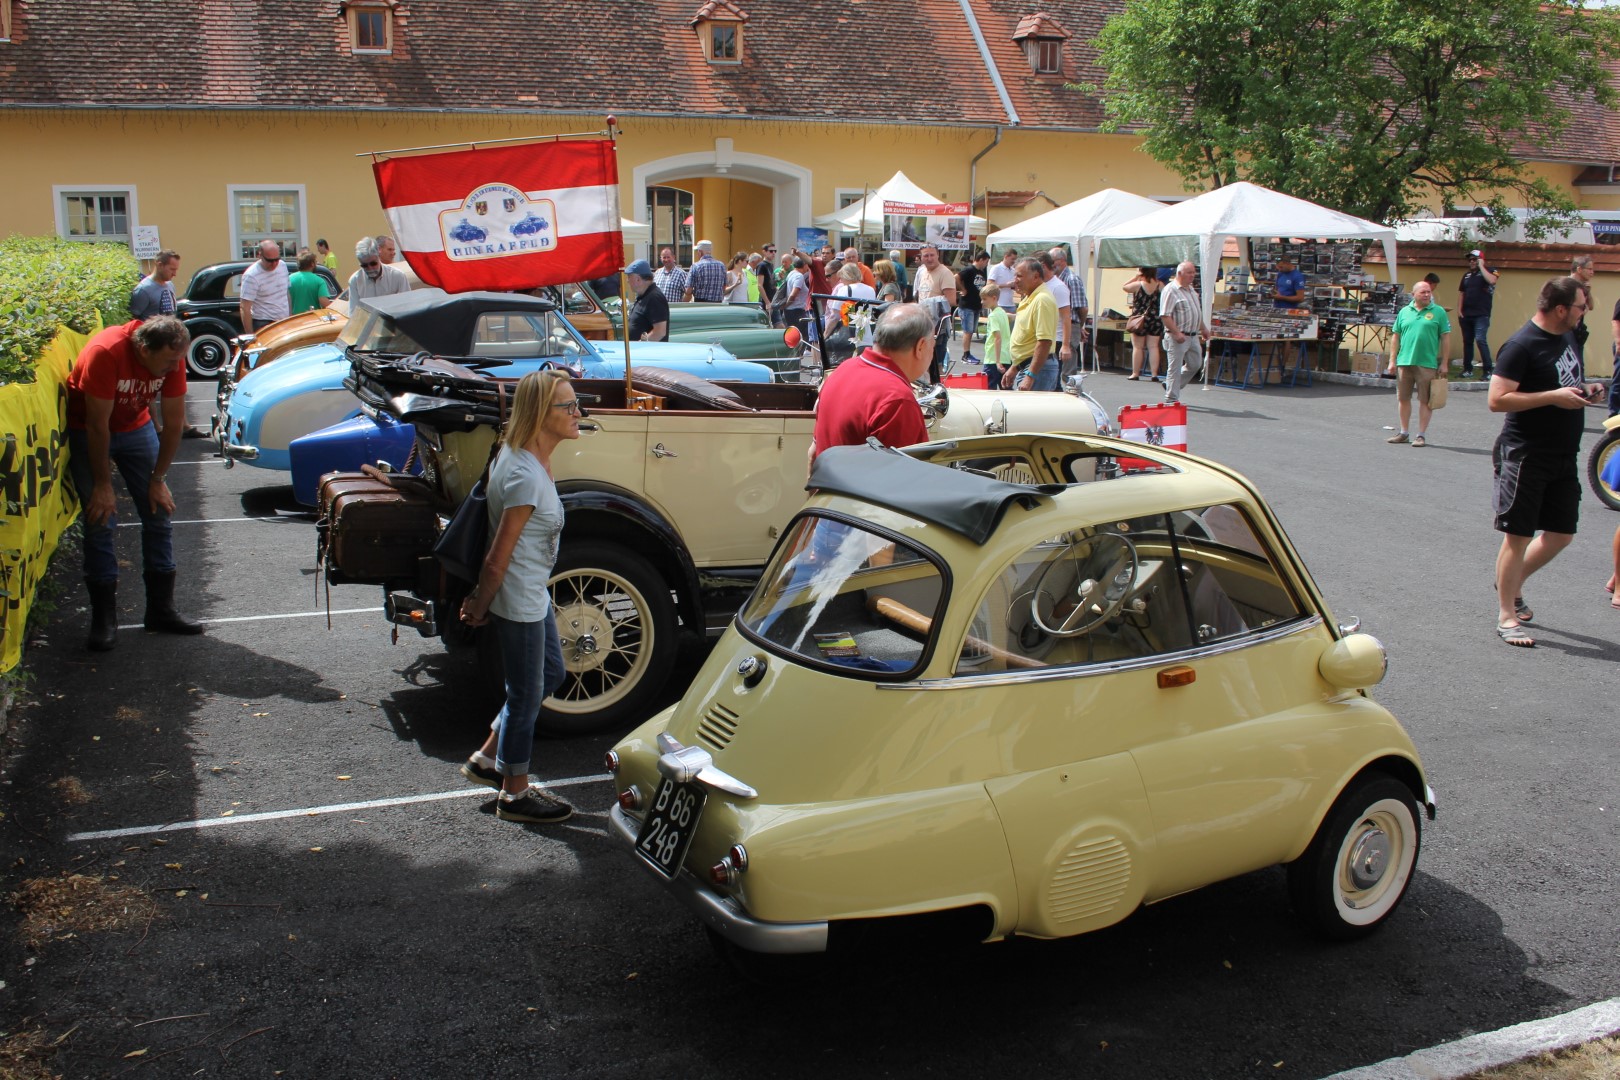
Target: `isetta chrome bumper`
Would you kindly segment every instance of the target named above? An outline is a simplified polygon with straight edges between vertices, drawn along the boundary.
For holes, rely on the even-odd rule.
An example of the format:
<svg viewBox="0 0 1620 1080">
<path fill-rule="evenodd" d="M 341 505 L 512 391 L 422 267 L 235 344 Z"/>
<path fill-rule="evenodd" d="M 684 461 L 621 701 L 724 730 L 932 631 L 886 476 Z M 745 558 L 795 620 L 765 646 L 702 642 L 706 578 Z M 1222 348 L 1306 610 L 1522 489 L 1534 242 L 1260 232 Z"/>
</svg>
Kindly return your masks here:
<svg viewBox="0 0 1620 1080">
<path fill-rule="evenodd" d="M 748 951 L 769 954 L 792 954 L 824 952 L 827 948 L 828 922 L 786 923 L 763 922 L 748 915 L 733 901 L 712 891 L 684 870 L 668 880 L 633 854 L 633 858 L 705 923 L 728 941 Z M 609 828 L 612 835 L 633 849 L 640 824 L 620 806 L 614 805 L 609 812 Z"/>
</svg>

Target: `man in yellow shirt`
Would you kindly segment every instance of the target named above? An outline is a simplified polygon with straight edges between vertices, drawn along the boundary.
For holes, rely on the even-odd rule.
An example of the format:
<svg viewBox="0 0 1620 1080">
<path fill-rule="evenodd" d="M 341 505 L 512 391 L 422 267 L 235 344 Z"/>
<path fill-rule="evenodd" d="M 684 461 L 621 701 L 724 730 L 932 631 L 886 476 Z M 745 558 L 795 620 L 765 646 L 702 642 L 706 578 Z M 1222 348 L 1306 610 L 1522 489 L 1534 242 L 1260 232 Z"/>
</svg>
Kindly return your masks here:
<svg viewBox="0 0 1620 1080">
<path fill-rule="evenodd" d="M 1022 298 L 1018 303 L 1010 343 L 1012 361 L 1011 388 L 1018 391 L 1042 390 L 1053 391 L 1058 389 L 1059 364 L 1053 354 L 1057 337 L 1058 309 L 1055 297 L 1045 286 L 1041 263 L 1035 258 L 1024 258 L 1015 265 L 1015 285 Z M 1003 387 L 1010 385 L 1004 377 Z"/>
</svg>

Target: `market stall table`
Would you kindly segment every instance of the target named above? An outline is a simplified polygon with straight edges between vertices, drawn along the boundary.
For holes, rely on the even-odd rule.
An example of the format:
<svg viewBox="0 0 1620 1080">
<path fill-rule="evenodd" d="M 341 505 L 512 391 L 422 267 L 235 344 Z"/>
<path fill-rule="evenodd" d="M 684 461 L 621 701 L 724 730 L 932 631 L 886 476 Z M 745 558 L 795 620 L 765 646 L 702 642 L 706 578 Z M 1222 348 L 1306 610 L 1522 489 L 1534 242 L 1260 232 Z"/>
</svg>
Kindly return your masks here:
<svg viewBox="0 0 1620 1080">
<path fill-rule="evenodd" d="M 1214 337 L 1209 340 L 1210 353 L 1214 352 L 1217 344 L 1221 345 L 1221 357 L 1212 381 L 1217 385 L 1248 389 L 1252 380 L 1256 389 L 1268 385 L 1272 371 L 1278 372 L 1278 386 L 1296 386 L 1300 374 L 1304 375 L 1304 386 L 1312 385 L 1306 347 L 1317 338 L 1256 338 Z M 1250 346 L 1242 379 L 1237 378 L 1237 367 L 1243 360 L 1241 345 Z M 1290 345 L 1294 354 L 1293 365 L 1286 363 Z M 1272 347 L 1265 353 L 1262 365 L 1262 349 L 1265 345 Z"/>
</svg>

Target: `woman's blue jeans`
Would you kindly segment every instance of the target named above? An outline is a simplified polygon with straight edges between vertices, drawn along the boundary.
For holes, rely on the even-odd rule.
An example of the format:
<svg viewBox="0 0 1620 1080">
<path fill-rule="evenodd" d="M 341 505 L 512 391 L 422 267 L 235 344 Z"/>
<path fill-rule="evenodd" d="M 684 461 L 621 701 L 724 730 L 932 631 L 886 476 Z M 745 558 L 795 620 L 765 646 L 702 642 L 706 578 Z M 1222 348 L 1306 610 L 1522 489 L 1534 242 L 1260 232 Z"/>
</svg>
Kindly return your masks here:
<svg viewBox="0 0 1620 1080">
<path fill-rule="evenodd" d="M 503 664 L 507 700 L 491 725 L 497 733 L 497 767 L 504 776 L 525 776 L 529 772 L 534 740 L 534 731 L 541 703 L 561 686 L 565 673 L 559 635 L 553 611 L 537 622 L 515 622 L 491 613 L 490 625 L 496 636 Z"/>
<path fill-rule="evenodd" d="M 143 566 L 147 573 L 168 574 L 175 572 L 170 514 L 153 511 L 148 493 L 151 477 L 157 461 L 159 440 L 152 424 L 148 423 L 134 430 L 110 434 L 109 455 L 112 467 L 121 474 L 142 525 Z M 115 549 L 115 539 L 118 523 L 116 510 L 105 523 L 94 525 L 84 520 L 83 562 L 85 579 L 94 584 L 116 583 L 119 577 Z M 82 504 L 87 503 L 94 488 L 94 480 L 89 459 L 88 433 L 69 429 L 69 471 Z"/>
</svg>

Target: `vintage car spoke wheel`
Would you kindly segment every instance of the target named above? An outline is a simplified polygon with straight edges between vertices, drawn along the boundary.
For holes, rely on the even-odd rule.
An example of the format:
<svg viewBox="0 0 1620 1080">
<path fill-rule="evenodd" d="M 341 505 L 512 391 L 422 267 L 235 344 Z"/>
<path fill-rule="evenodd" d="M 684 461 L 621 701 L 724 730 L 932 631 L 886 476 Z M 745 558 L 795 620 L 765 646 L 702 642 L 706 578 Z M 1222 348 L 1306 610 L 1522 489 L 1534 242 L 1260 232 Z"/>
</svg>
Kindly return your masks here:
<svg viewBox="0 0 1620 1080">
<path fill-rule="evenodd" d="M 561 734 L 593 732 L 640 719 L 651 700 L 663 688 L 677 652 L 674 603 L 666 583 L 646 559 L 620 546 L 594 543 L 582 550 L 564 549 L 550 584 L 566 671 L 562 687 L 543 706 L 540 723 L 545 730 Z"/>
<path fill-rule="evenodd" d="M 1350 939 L 1370 933 L 1399 906 L 1410 883 L 1421 843 L 1420 819 L 1411 791 L 1401 782 L 1383 773 L 1371 773 L 1350 785 L 1333 806 L 1306 852 L 1287 868 L 1293 906 L 1316 931 L 1329 938 Z"/>
<path fill-rule="evenodd" d="M 1590 486 L 1601 502 L 1613 510 L 1620 510 L 1620 493 L 1603 482 L 1602 475 L 1604 467 L 1611 457 L 1620 452 L 1620 426 L 1606 432 L 1589 453 L 1587 464 L 1587 473 Z"/>
<path fill-rule="evenodd" d="M 1029 611 L 1031 619 L 1040 630 L 1055 637 L 1072 638 L 1089 632 L 1120 610 L 1136 579 L 1140 562 L 1134 544 L 1116 533 L 1100 532 L 1076 540 L 1071 537 L 1066 547 L 1052 556 L 1034 582 Z M 1049 615 L 1057 625 L 1049 625 L 1041 613 L 1044 598 Z M 1058 616 L 1065 605 L 1073 605 L 1070 609 Z"/>
<path fill-rule="evenodd" d="M 193 337 L 189 346 L 187 356 L 188 371 L 191 375 L 202 378 L 211 378 L 216 376 L 230 358 L 230 348 L 228 342 L 216 333 L 204 332 Z"/>
</svg>

